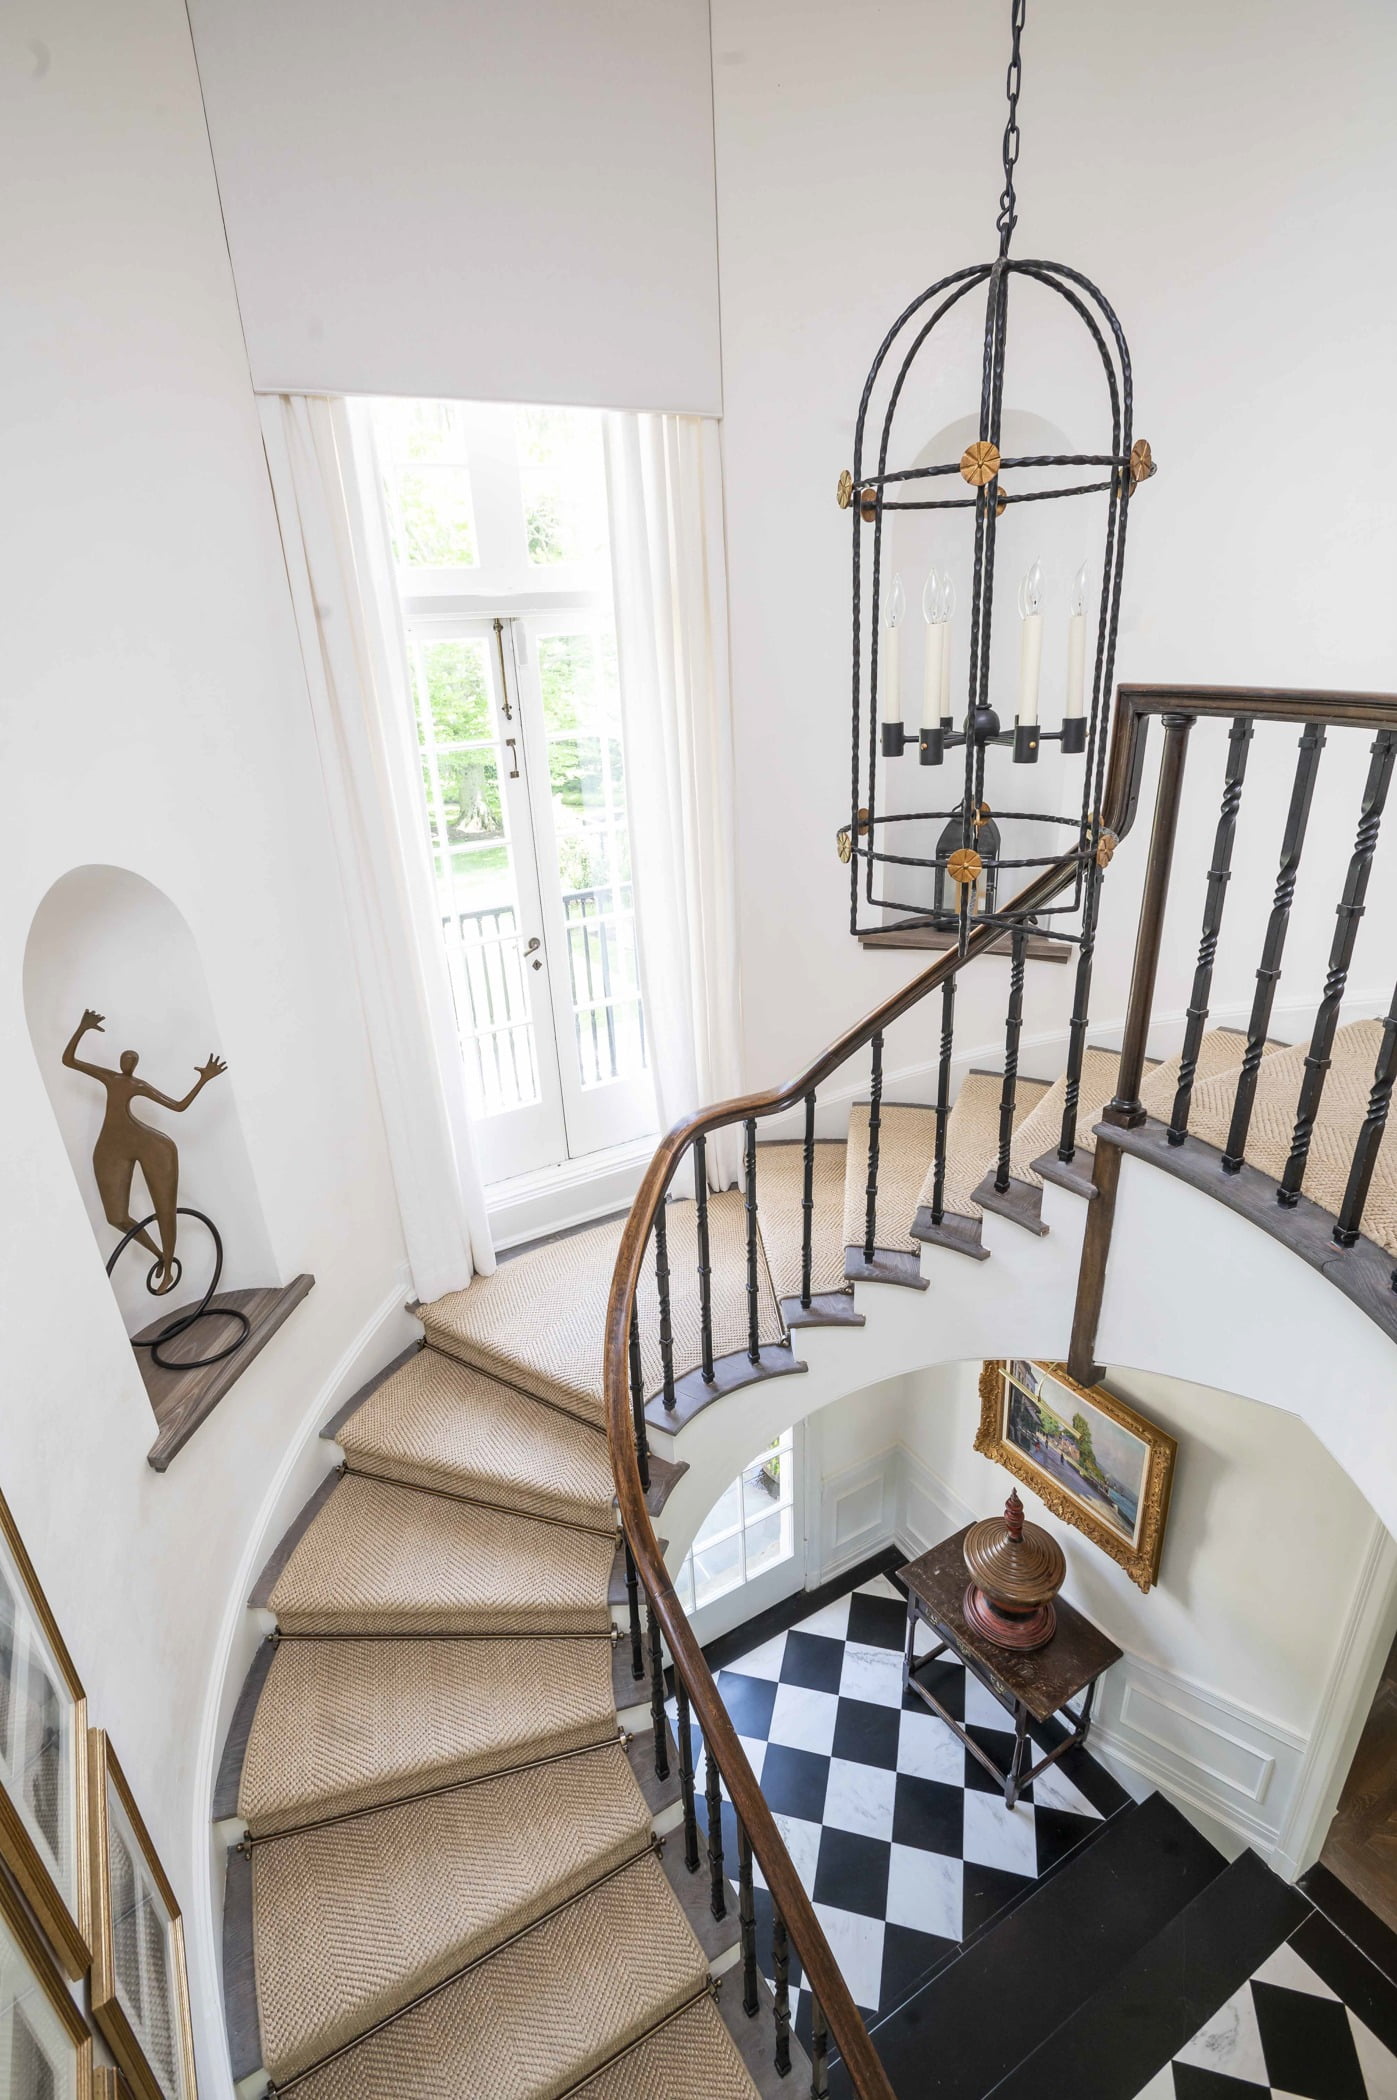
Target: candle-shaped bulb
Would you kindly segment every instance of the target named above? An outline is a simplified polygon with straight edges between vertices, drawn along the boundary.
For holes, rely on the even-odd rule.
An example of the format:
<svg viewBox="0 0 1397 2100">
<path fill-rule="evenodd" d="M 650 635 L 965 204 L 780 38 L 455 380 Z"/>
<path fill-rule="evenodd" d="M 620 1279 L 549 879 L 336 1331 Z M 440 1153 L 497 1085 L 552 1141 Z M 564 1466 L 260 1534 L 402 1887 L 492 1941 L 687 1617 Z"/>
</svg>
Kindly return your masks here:
<svg viewBox="0 0 1397 2100">
<path fill-rule="evenodd" d="M 924 621 L 929 625 L 938 623 L 943 616 L 941 609 L 943 589 L 943 580 L 940 572 L 933 565 L 927 572 L 922 594 L 922 608 Z"/>
<path fill-rule="evenodd" d="M 956 607 L 956 590 L 953 578 L 949 572 L 943 572 L 942 581 L 942 604 L 941 619 L 948 623 L 953 619 Z"/>
<path fill-rule="evenodd" d="M 922 593 L 922 605 L 925 624 L 922 728 L 930 730 L 939 729 L 942 715 L 943 647 L 941 630 L 945 585 L 940 573 L 934 566 L 929 569 Z"/>
<path fill-rule="evenodd" d="M 1074 582 L 1068 629 L 1068 651 L 1064 721 L 1079 719 L 1084 713 L 1084 690 L 1087 570 L 1085 562 L 1078 570 Z M 1080 741 L 1075 747 L 1065 744 L 1063 748 L 1081 748 Z"/>
<path fill-rule="evenodd" d="M 881 676 L 882 682 L 882 717 L 885 722 L 900 723 L 902 719 L 900 680 L 901 633 L 900 626 L 907 605 L 902 578 L 899 572 L 894 578 L 888 595 L 886 617 L 886 638 L 882 656 Z"/>
<path fill-rule="evenodd" d="M 939 635 L 941 647 L 940 697 L 942 726 L 948 729 L 952 726 L 954 717 L 951 705 L 952 687 L 952 625 L 956 607 L 956 590 L 953 578 L 949 572 L 943 572 L 941 580 Z"/>
<path fill-rule="evenodd" d="M 1039 679 L 1041 669 L 1043 577 L 1041 563 L 1035 560 L 1023 579 L 1019 594 L 1019 608 L 1021 620 L 1020 672 L 1017 719 L 1022 727 L 1037 723 Z"/>
</svg>

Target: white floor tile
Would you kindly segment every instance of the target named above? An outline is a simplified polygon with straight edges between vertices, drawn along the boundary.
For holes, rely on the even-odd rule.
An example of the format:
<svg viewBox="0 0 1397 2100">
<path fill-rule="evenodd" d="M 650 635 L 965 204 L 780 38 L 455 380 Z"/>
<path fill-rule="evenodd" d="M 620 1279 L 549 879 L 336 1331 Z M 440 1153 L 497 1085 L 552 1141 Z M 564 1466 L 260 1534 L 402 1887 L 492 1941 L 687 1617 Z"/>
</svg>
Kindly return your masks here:
<svg viewBox="0 0 1397 2100">
<path fill-rule="evenodd" d="M 963 1854 L 967 1861 L 1030 1877 L 1038 1873 L 1033 1807 L 1021 1803 L 1009 1811 L 1001 1795 L 968 1788 L 965 1793 Z"/>
<path fill-rule="evenodd" d="M 1035 1805 L 1055 1808 L 1099 1820 L 1100 1812 L 1086 1798 L 1058 1764 L 1050 1767 L 1033 1781 L 1032 1791 Z"/>
<path fill-rule="evenodd" d="M 1350 2006 L 1347 2010 L 1349 2024 L 1369 2100 L 1397 2100 L 1397 2059 L 1360 2020 Z"/>
<path fill-rule="evenodd" d="M 900 1604 L 906 1604 L 903 1595 L 886 1576 L 880 1575 L 866 1583 L 858 1585 L 858 1593 L 892 1600 Z"/>
<path fill-rule="evenodd" d="M 754 1739 L 740 1736 L 739 1740 L 747 1756 L 755 1777 L 760 1781 L 767 1744 L 764 1739 Z"/>
<path fill-rule="evenodd" d="M 726 1666 L 737 1673 L 772 1681 L 779 1679 L 784 1654 L 786 1635 L 782 1633 L 755 1648 Z"/>
<path fill-rule="evenodd" d="M 778 1684 L 768 1736 L 769 1742 L 827 1755 L 831 1752 L 838 1711 L 838 1695 L 789 1684 Z"/>
<path fill-rule="evenodd" d="M 964 1718 L 967 1724 L 999 1729 L 1012 1732 L 1013 1724 L 1012 1716 L 1000 1703 L 968 1670 L 965 1675 Z"/>
<path fill-rule="evenodd" d="M 897 1773 L 833 1756 L 830 1761 L 824 1820 L 827 1825 L 886 1841 L 891 1838 L 894 1811 Z"/>
<path fill-rule="evenodd" d="M 939 1637 L 925 1621 L 918 1620 L 915 1627 L 914 1638 L 914 1656 L 924 1656 L 938 1645 Z M 948 1656 L 944 1659 L 949 1661 L 954 1659 Z"/>
<path fill-rule="evenodd" d="M 841 1696 L 896 1708 L 901 1706 L 903 1691 L 903 1658 L 899 1651 L 878 1648 L 849 1642 L 845 1645 L 840 1687 Z"/>
<path fill-rule="evenodd" d="M 844 1640 L 847 1636 L 850 1608 L 850 1593 L 824 1606 L 800 1622 L 796 1630 Z"/>
<path fill-rule="evenodd" d="M 1176 2062 L 1242 2080 L 1248 2080 L 1266 2089 L 1270 2084 L 1249 1982 L 1223 2004 L 1175 2057 Z"/>
<path fill-rule="evenodd" d="M 961 1860 L 894 1843 L 891 1847 L 887 1908 L 888 1922 L 955 1941 L 961 1938 L 963 1873 Z"/>
<path fill-rule="evenodd" d="M 1337 1999 L 1337 1994 L 1304 1961 L 1288 1942 L 1274 1951 L 1254 1974 L 1254 1980 L 1329 1999 Z M 1037 1797 L 1037 1786 L 1035 1782 L 1035 1801 Z"/>
<path fill-rule="evenodd" d="M 966 1751 L 952 1730 L 934 1715 L 904 1711 L 900 1717 L 897 1770 L 914 1776 L 958 1786 L 964 1784 Z"/>
<path fill-rule="evenodd" d="M 823 1904 L 816 1904 L 814 1908 L 824 1930 L 835 1959 L 855 2001 L 865 2011 L 877 2011 L 881 1984 L 884 1932 L 884 1921 Z"/>
<path fill-rule="evenodd" d="M 808 1892 L 813 1889 L 823 1825 L 775 1812 L 773 1819 L 785 1842 L 800 1881 Z M 754 1884 L 763 1887 L 767 1886 L 758 1861 L 753 1857 Z"/>
<path fill-rule="evenodd" d="M 1166 2064 L 1135 2097 L 1135 2100 L 1176 2100 L 1176 2091 L 1171 2064 Z"/>
</svg>

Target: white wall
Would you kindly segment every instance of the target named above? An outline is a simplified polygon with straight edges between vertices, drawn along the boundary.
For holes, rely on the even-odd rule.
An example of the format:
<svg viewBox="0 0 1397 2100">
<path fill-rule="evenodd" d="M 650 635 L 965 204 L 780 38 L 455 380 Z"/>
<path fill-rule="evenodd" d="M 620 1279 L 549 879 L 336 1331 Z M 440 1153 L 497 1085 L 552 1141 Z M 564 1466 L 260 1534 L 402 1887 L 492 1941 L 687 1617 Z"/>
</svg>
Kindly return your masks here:
<svg viewBox="0 0 1397 2100">
<path fill-rule="evenodd" d="M 1135 357 L 1137 430 L 1151 439 L 1161 469 L 1133 507 L 1118 674 L 1123 678 L 1390 688 L 1397 683 L 1397 508 L 1379 462 L 1393 441 L 1391 344 L 1397 331 L 1397 285 L 1382 267 L 1397 160 L 1388 93 L 1397 59 L 1397 14 L 1380 0 L 1343 0 L 1319 15 L 1303 0 L 1063 1 L 1030 15 L 1025 34 L 1017 255 L 1050 255 L 1083 269 L 1117 306 Z M 751 1083 L 783 1080 L 916 967 L 910 956 L 862 954 L 847 934 L 848 887 L 833 835 L 848 818 L 848 519 L 833 500 L 866 370 L 887 325 L 936 276 L 993 253 L 1008 9 L 967 0 L 890 0 L 872 12 L 833 0 L 713 0 L 728 519 L 743 889 L 763 905 L 744 919 L 744 1009 Z M 1235 1011 L 1248 996 L 1281 821 L 1274 787 L 1272 817 L 1244 828 L 1219 968 L 1217 1001 Z M 1180 845 L 1184 895 L 1166 943 L 1160 1006 L 1182 1009 L 1220 774 L 1220 736 L 1198 732 L 1197 808 Z M 1144 826 L 1111 870 L 1094 1008 L 1100 1028 L 1123 1008 Z M 1329 853 L 1325 878 L 1303 888 L 1282 1005 L 1298 1002 L 1284 1032 L 1301 1033 L 1321 975 L 1337 879 Z M 1073 384 L 1059 349 L 1013 326 L 1008 406 L 1072 426 Z M 1390 854 L 1360 946 L 1356 988 L 1384 1002 L 1397 964 Z M 1053 1069 L 1061 1047 L 1027 1050 L 1062 1026 L 1069 972 L 1030 965 L 1024 1070 Z M 1344 756 L 1335 738 L 1314 826 L 1326 844 L 1351 838 L 1361 748 Z M 1002 1030 L 1005 964 L 987 964 L 963 993 L 959 1040 L 970 1055 Z M 977 351 L 960 388 L 929 395 L 907 452 L 976 400 Z M 922 1066 L 934 1055 L 936 1016 L 904 1022 L 889 1047 L 891 1068 Z M 1282 732 L 1268 761 L 1259 736 L 1253 774 L 1288 772 L 1294 740 Z"/>
<path fill-rule="evenodd" d="M 186 17 L 180 0 L 19 0 L 0 26 L 0 278 L 11 298 L 0 342 L 0 421 L 6 492 L 0 515 L 5 641 L 0 661 L 0 826 L 7 872 L 0 890 L 0 1084 L 7 1112 L 6 1195 L 0 1226 L 0 1348 L 6 1375 L 0 1481 L 74 1654 L 97 1723 L 109 1729 L 190 1919 L 204 2090 L 222 2090 L 207 1872 L 207 1785 L 217 1721 L 206 1700 L 262 1510 L 297 1432 L 376 1356 L 399 1346 L 402 1253 L 298 654 L 219 213 Z M 312 1271 L 316 1288 L 162 1477 L 145 1464 L 154 1424 L 25 1024 L 21 968 L 32 919 L 47 890 L 76 863 L 130 869 L 159 887 L 187 922 L 202 964 L 273 1258 L 283 1275 Z M 145 1040 L 139 1011 L 121 1013 L 119 1046 Z"/>
<path fill-rule="evenodd" d="M 720 406 L 708 12 L 703 0 L 510 0 L 417 0 L 408 8 L 341 0 L 196 0 L 190 9 L 254 379 L 260 389 L 402 394 L 716 412 Z"/>
</svg>

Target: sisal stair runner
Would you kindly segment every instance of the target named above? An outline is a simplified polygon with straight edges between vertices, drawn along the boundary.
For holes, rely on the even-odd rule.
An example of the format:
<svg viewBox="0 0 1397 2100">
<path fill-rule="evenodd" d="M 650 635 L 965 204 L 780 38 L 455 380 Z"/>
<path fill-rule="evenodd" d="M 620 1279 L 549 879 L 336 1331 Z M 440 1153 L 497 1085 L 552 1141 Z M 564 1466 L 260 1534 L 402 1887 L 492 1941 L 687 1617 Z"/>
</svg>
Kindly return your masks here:
<svg viewBox="0 0 1397 2100">
<path fill-rule="evenodd" d="M 600 1428 L 548 1407 L 478 1370 L 429 1348 L 419 1351 L 361 1405 L 336 1434 L 352 1471 L 481 1500 L 502 1509 L 543 1516 L 614 1534 L 614 1485 L 606 1440 Z"/>
<path fill-rule="evenodd" d="M 760 1228 L 774 1290 L 780 1301 L 800 1297 L 802 1278 L 804 1167 L 803 1142 L 759 1144 L 757 1180 Z M 814 1144 L 811 1295 L 845 1292 L 843 1217 L 846 1171 L 846 1144 L 842 1141 L 819 1140 Z"/>
<path fill-rule="evenodd" d="M 468 1288 L 419 1309 L 428 1340 L 437 1348 L 590 1422 L 602 1420 L 602 1319 L 624 1220 L 616 1220 L 563 1238 L 501 1264 L 493 1276 L 477 1278 Z M 714 1355 L 721 1357 L 746 1349 L 748 1338 L 745 1211 L 741 1191 L 733 1190 L 708 1197 Z M 701 1360 L 696 1203 L 672 1200 L 665 1209 L 676 1376 L 697 1367 Z M 646 1268 L 638 1298 L 646 1397 L 654 1397 L 662 1385 L 657 1287 L 652 1263 Z M 759 1248 L 760 1341 L 778 1343 L 785 1332 L 766 1261 Z"/>
<path fill-rule="evenodd" d="M 271 1591 L 270 1605 L 283 1634 L 444 1634 L 553 1632 L 606 1633 L 610 1624 L 606 1598 L 615 1538 L 354 1474 L 342 1478 L 297 1545 Z"/>
<path fill-rule="evenodd" d="M 1055 1152 L 1059 1144 L 1066 1091 L 1065 1077 L 1056 1080 L 1016 1130 L 1010 1151 L 1010 1173 L 1013 1180 L 1041 1190 L 1042 1178 L 1034 1171 L 1033 1162 L 1047 1152 Z M 1119 1062 L 1119 1052 L 1088 1047 L 1084 1052 L 1076 1124 L 1076 1164 L 1089 1170 L 1094 1147 L 1091 1131 L 1115 1091 Z"/>
<path fill-rule="evenodd" d="M 919 1190 L 934 1158 L 936 1119 L 934 1109 L 924 1105 L 891 1104 L 883 1102 L 880 1113 L 879 1147 L 874 1248 L 884 1252 L 917 1253 L 918 1244 L 909 1231 L 918 1207 Z M 843 1227 L 845 1247 L 861 1254 L 865 1243 L 870 1119 L 869 1103 L 855 1103 L 851 1109 L 846 1164 Z"/>
<path fill-rule="evenodd" d="M 616 1740 L 610 1638 L 581 1639 L 385 1640 L 282 1640 L 276 1648 L 251 1727 L 238 1794 L 238 1812 L 254 1838 L 477 1778 L 535 1760 Z"/>
<path fill-rule="evenodd" d="M 620 1744 L 475 1783 L 253 1847 L 255 1941 L 265 2063 L 274 2080 L 286 2078 L 325 2057 L 649 1849 L 650 1816 Z"/>
<path fill-rule="evenodd" d="M 973 1194 L 988 1172 L 993 1173 L 999 1144 L 999 1120 L 1003 1078 L 999 1073 L 971 1071 L 965 1077 L 948 1118 L 944 1210 L 953 1216 L 979 1219 L 983 1213 Z M 1019 1077 L 1016 1083 L 1013 1126 L 1016 1133 L 1052 1089 L 1049 1082 Z M 929 1209 L 933 1197 L 934 1165 L 929 1162 L 918 1197 L 918 1207 Z"/>
</svg>

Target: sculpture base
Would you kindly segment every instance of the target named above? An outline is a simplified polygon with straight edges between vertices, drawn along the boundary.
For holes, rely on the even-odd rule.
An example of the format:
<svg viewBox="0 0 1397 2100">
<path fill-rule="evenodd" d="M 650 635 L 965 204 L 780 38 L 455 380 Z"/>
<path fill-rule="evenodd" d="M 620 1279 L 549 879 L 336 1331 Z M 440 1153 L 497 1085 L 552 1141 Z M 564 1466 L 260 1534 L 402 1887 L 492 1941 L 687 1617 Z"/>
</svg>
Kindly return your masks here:
<svg viewBox="0 0 1397 2100">
<path fill-rule="evenodd" d="M 1030 1652 L 1048 1644 L 1056 1631 L 1056 1615 L 1052 1601 L 1042 1603 L 1025 1612 L 1012 1610 L 997 1603 L 972 1581 L 966 1588 L 961 1610 L 968 1626 L 993 1644 L 1018 1652 Z"/>
</svg>

